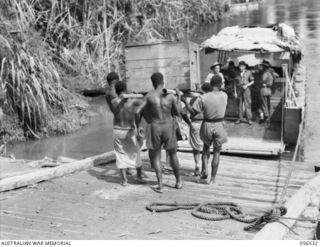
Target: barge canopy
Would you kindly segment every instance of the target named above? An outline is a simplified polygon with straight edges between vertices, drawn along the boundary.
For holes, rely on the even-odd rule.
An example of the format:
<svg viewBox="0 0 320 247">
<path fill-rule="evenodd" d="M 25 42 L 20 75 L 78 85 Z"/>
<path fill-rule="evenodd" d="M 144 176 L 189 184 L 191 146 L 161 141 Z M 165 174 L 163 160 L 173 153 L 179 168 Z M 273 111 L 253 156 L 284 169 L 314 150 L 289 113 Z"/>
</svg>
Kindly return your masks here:
<svg viewBox="0 0 320 247">
<path fill-rule="evenodd" d="M 227 27 L 223 29 L 217 34 L 206 40 L 201 44 L 200 48 L 205 50 L 206 54 L 212 52 L 216 50 L 225 51 L 238 51 L 245 50 L 243 51 L 273 52 L 278 52 L 289 51 L 297 55 L 301 53 L 301 46 L 298 37 L 293 28 L 286 24 L 282 23 L 280 24 L 273 25 L 266 27 L 253 27 L 249 26 L 241 27 L 237 26 Z"/>
</svg>

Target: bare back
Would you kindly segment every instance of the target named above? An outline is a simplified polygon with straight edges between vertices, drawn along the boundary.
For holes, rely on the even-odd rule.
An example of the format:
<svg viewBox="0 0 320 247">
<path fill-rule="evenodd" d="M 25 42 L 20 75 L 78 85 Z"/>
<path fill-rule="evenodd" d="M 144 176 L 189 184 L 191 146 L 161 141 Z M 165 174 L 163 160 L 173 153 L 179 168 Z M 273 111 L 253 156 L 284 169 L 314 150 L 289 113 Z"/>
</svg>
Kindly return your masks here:
<svg viewBox="0 0 320 247">
<path fill-rule="evenodd" d="M 135 113 L 138 107 L 141 105 L 142 101 L 137 99 L 121 99 L 118 97 L 112 100 L 112 105 L 114 116 L 114 127 L 116 128 L 131 129 L 135 128 Z"/>
<path fill-rule="evenodd" d="M 146 96 L 145 114 L 149 117 L 147 118 L 151 122 L 168 122 L 172 120 L 174 115 L 178 115 L 178 108 L 177 106 L 175 97 L 171 94 L 163 94 L 162 91 L 156 90 L 149 92 Z"/>
</svg>

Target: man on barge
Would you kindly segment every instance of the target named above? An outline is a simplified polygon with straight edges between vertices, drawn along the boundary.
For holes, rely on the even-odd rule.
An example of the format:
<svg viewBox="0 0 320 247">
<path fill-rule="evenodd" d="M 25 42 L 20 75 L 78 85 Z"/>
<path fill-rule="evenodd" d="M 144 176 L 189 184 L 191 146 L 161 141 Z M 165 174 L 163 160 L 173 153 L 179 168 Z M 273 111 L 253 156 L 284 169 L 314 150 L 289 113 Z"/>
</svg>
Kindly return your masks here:
<svg viewBox="0 0 320 247">
<path fill-rule="evenodd" d="M 236 122 L 236 124 L 239 124 L 244 121 L 243 116 L 243 111 L 245 110 L 246 115 L 247 119 L 247 123 L 252 126 L 252 113 L 251 106 L 252 102 L 251 95 L 251 91 L 250 87 L 254 84 L 254 78 L 250 70 L 247 69 L 248 65 L 244 61 L 240 61 L 239 64 L 240 73 L 237 87 L 235 91 L 236 92 L 236 97 L 238 97 L 239 101 L 239 118 Z"/>
<path fill-rule="evenodd" d="M 262 86 L 260 90 L 261 104 L 261 109 L 263 113 L 263 118 L 260 119 L 260 122 L 266 121 L 267 124 L 270 124 L 270 110 L 271 106 L 270 106 L 271 88 L 274 82 L 274 78 L 273 73 L 274 73 L 271 68 L 271 64 L 266 60 L 264 60 L 261 65 L 262 65 L 263 70 L 262 79 Z"/>
</svg>

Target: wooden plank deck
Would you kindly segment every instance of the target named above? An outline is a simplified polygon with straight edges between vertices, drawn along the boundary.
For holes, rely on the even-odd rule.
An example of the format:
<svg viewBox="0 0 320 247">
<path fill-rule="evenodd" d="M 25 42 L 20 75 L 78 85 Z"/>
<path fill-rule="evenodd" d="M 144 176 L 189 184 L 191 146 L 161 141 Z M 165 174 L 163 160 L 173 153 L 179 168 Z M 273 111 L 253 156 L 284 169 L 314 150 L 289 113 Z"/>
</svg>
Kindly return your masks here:
<svg viewBox="0 0 320 247">
<path fill-rule="evenodd" d="M 278 122 L 272 122 L 268 128 L 265 124 L 260 124 L 254 120 L 252 125 L 248 125 L 247 123 L 235 124 L 236 121 L 224 120 L 226 131 L 228 135 L 228 142 L 222 146 L 222 152 L 228 153 L 245 154 L 272 155 L 277 155 L 285 150 L 285 146 L 281 139 L 281 124 Z M 192 151 L 188 140 L 184 141 L 179 141 L 179 151 Z M 183 127 L 182 129 L 188 130 L 188 127 Z"/>
<path fill-rule="evenodd" d="M 216 184 L 210 186 L 196 183 L 196 179 L 191 176 L 193 169 L 193 159 L 191 153 L 179 153 L 180 164 L 184 182 L 183 190 L 178 190 L 171 188 L 174 184 L 174 178 L 170 171 L 163 175 L 165 191 L 162 195 L 154 192 L 148 187 L 156 182 L 155 174 L 151 170 L 147 155 L 143 152 L 143 162 L 147 185 L 136 185 L 130 177 L 131 184 L 125 188 L 119 185 L 119 173 L 113 164 L 95 167 L 89 170 L 38 184 L 29 188 L 0 193 L 0 238 L 5 239 L 28 239 L 32 238 L 51 239 L 251 239 L 255 234 L 243 231 L 244 224 L 231 220 L 216 222 L 210 222 L 198 219 L 192 216 L 189 211 L 180 211 L 158 214 L 151 213 L 144 209 L 146 205 L 152 202 L 204 202 L 227 201 L 237 203 L 248 213 L 255 213 L 273 206 L 279 197 L 290 164 L 286 161 L 269 160 L 222 156 Z M 294 193 L 309 179 L 315 174 L 309 168 L 298 163 L 289 186 L 288 197 Z"/>
</svg>

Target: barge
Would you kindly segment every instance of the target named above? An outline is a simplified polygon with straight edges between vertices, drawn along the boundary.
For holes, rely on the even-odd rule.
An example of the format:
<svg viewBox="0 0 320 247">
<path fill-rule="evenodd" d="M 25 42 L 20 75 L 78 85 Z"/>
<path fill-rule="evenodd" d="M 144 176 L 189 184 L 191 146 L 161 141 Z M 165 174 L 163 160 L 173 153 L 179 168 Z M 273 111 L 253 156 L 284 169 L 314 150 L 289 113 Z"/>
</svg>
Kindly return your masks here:
<svg viewBox="0 0 320 247">
<path fill-rule="evenodd" d="M 126 46 L 126 79 L 130 90 L 145 93 L 151 89 L 150 74 L 158 71 L 164 74 L 165 86 L 169 88 L 178 88 L 188 96 L 203 83 L 211 65 L 216 61 L 223 65 L 232 60 L 237 66 L 242 59 L 249 65 L 251 70 L 256 70 L 263 60 L 268 60 L 271 64 L 274 71 L 279 75 L 275 80 L 272 87 L 271 106 L 271 124 L 267 127 L 258 123 L 261 80 L 262 75 L 258 72 L 254 74 L 255 82 L 251 88 L 252 98 L 252 107 L 254 122 L 251 127 L 245 124 L 235 125 L 234 123 L 238 115 L 238 100 L 233 96 L 232 85 L 226 84 L 226 91 L 228 95 L 228 103 L 225 123 L 230 140 L 224 145 L 222 151 L 226 153 L 266 155 L 278 155 L 285 151 L 286 145 L 295 145 L 300 132 L 299 127 L 304 118 L 305 104 L 305 92 L 306 74 L 305 67 L 301 62 L 302 52 L 299 40 L 294 30 L 284 23 L 262 27 L 255 26 L 245 27 L 236 26 L 224 28 L 218 33 L 199 45 L 190 41 L 184 42 L 162 42 L 147 44 L 130 45 Z M 179 150 L 184 151 L 191 151 L 188 140 L 179 142 Z"/>
</svg>

